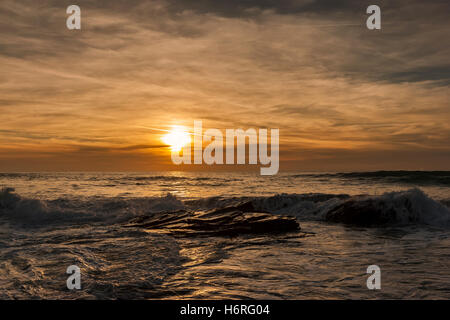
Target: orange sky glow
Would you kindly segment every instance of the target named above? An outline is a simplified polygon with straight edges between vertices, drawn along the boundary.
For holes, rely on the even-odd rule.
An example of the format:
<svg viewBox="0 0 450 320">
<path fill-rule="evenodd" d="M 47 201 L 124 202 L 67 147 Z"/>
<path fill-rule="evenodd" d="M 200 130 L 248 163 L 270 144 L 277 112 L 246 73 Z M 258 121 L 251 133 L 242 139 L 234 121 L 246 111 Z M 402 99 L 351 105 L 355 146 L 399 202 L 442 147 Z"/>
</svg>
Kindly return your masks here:
<svg viewBox="0 0 450 320">
<path fill-rule="evenodd" d="M 124 10 L 120 1 L 79 2 L 82 12 L 82 29 L 76 31 L 65 28 L 67 1 L 21 1 L 3 0 L 0 5 L 0 171 L 142 171 L 165 170 L 234 170 L 234 167 L 176 166 L 171 163 L 170 148 L 162 137 L 175 126 L 193 127 L 194 120 L 202 120 L 204 128 L 243 128 L 280 128 L 280 170 L 322 171 L 389 170 L 450 170 L 450 108 L 449 103 L 450 45 L 447 40 L 450 21 L 440 4 L 428 5 L 419 1 L 408 2 L 408 10 L 401 12 L 387 6 L 383 12 L 383 29 L 373 32 L 364 27 L 366 15 L 363 9 L 336 11 L 311 7 L 285 12 L 277 8 L 244 7 L 246 15 L 229 10 L 206 7 L 189 7 L 190 1 L 178 6 L 171 1 L 132 1 L 134 5 Z M 420 23 L 432 14 L 436 24 Z M 418 21 L 413 27 L 404 21 Z"/>
</svg>

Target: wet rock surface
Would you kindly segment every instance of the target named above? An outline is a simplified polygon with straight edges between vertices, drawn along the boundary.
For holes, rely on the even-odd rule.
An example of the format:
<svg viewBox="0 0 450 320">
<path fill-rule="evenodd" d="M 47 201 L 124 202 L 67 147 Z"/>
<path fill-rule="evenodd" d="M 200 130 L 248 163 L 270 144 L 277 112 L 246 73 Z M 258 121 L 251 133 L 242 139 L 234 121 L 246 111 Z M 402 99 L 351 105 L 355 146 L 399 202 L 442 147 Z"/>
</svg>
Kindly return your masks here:
<svg viewBox="0 0 450 320">
<path fill-rule="evenodd" d="M 238 205 L 205 212 L 194 212 L 182 210 L 173 212 L 153 214 L 150 216 L 143 216 L 135 218 L 126 227 L 139 227 L 151 230 L 157 230 L 177 236 L 234 236 L 246 234 L 276 234 L 300 230 L 300 227 L 295 217 L 270 214 L 263 212 L 253 212 L 254 208 L 250 201 Z"/>
</svg>

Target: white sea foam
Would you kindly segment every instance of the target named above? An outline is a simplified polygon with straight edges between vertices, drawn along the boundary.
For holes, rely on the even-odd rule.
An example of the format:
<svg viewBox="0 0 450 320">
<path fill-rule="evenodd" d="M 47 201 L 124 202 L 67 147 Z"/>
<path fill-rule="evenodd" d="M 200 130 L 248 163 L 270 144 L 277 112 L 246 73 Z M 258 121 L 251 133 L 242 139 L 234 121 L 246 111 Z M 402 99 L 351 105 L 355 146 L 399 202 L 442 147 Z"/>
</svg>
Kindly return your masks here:
<svg viewBox="0 0 450 320">
<path fill-rule="evenodd" d="M 163 197 L 159 197 L 132 199 L 112 199 L 108 198 L 92 199 L 64 199 L 48 200 L 30 199 L 19 195 L 15 193 L 13 188 L 5 188 L 0 191 L 0 217 L 7 218 L 11 221 L 23 225 L 34 226 L 64 223 L 79 223 L 102 222 L 111 223 L 124 221 L 137 215 L 148 214 L 159 212 L 176 211 L 184 208 L 184 204 L 174 196 L 170 194 Z"/>
<path fill-rule="evenodd" d="M 354 202 L 358 204 L 362 215 L 367 210 L 374 208 L 380 215 L 389 213 L 391 216 L 390 224 L 422 224 L 443 227 L 450 227 L 450 209 L 443 203 L 436 201 L 429 197 L 419 189 L 416 188 L 405 191 L 391 192 L 376 196 L 365 195 L 357 196 L 325 194 L 281 194 L 268 197 L 257 197 L 227 198 L 223 199 L 217 197 L 207 198 L 190 202 L 194 207 L 200 209 L 212 209 L 215 207 L 231 206 L 244 201 L 251 201 L 256 210 L 278 214 L 291 215 L 295 216 L 300 220 L 325 220 L 328 213 L 339 206 L 347 202 Z"/>
<path fill-rule="evenodd" d="M 390 213 L 390 223 L 405 224 L 423 224 L 444 227 L 450 226 L 450 211 L 447 206 L 427 196 L 424 192 L 417 188 L 404 191 L 386 193 L 378 196 L 363 195 L 359 196 L 324 194 L 281 194 L 268 197 L 234 197 L 228 198 L 210 197 L 184 202 L 172 194 L 168 194 L 164 197 L 136 198 L 97 198 L 42 200 L 36 199 L 29 199 L 16 194 L 12 188 L 5 188 L 0 193 L 0 217 L 7 218 L 14 222 L 29 225 L 64 223 L 87 223 L 91 222 L 108 223 L 122 222 L 136 216 L 162 212 L 168 212 L 182 210 L 209 210 L 233 205 L 250 200 L 257 211 L 296 216 L 300 220 L 325 220 L 327 213 L 341 205 L 351 201 L 357 204 L 362 215 L 369 207 L 383 214 Z"/>
</svg>

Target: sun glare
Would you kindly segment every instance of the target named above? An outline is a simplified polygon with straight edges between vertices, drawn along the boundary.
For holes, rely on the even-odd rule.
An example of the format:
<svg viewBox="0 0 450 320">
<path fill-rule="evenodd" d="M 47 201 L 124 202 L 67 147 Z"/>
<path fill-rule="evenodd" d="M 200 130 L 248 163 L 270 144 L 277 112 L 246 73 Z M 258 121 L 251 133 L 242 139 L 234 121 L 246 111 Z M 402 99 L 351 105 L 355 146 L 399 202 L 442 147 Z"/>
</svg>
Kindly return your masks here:
<svg viewBox="0 0 450 320">
<path fill-rule="evenodd" d="M 189 133 L 182 128 L 180 127 L 174 127 L 170 132 L 162 137 L 162 141 L 166 144 L 169 145 L 172 151 L 180 151 L 183 147 L 191 142 L 191 138 Z"/>
</svg>

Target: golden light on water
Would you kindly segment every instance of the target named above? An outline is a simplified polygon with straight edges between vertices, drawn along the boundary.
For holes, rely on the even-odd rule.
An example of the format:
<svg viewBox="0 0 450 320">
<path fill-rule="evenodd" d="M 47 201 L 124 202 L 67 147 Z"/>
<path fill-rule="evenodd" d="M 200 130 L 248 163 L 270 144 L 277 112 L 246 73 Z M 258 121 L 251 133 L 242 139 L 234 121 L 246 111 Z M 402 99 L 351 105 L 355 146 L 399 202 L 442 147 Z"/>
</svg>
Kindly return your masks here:
<svg viewBox="0 0 450 320">
<path fill-rule="evenodd" d="M 183 127 L 177 126 L 176 126 L 167 134 L 162 137 L 162 141 L 166 144 L 169 145 L 172 151 L 181 151 L 182 148 L 186 145 L 191 143 L 191 138 L 190 133 L 186 131 Z"/>
</svg>

